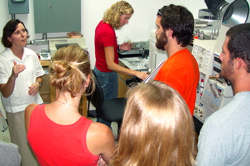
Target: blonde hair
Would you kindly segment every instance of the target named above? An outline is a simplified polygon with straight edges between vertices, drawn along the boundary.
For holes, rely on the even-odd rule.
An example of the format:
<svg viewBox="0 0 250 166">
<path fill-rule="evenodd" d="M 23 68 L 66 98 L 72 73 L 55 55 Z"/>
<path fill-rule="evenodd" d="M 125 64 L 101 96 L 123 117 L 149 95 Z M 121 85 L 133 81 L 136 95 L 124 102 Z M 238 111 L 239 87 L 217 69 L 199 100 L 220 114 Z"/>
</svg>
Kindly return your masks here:
<svg viewBox="0 0 250 166">
<path fill-rule="evenodd" d="M 91 73 L 91 69 L 89 57 L 89 53 L 78 46 L 72 45 L 68 45 L 70 46 L 60 48 L 53 56 L 50 66 L 50 84 L 61 91 L 67 91 L 71 93 L 71 97 L 74 97 L 81 90 L 82 86 L 85 82 L 86 81 L 89 74 L 92 75 Z M 91 84 L 92 88 L 93 91 L 94 88 L 94 84 Z M 92 83 L 93 81 L 92 76 L 91 78 Z"/>
<path fill-rule="evenodd" d="M 108 9 L 106 11 L 104 14 L 103 18 L 103 22 L 110 24 L 113 29 L 119 29 L 120 27 L 120 16 L 122 15 L 133 14 L 134 12 L 134 11 L 132 7 L 128 2 L 124 1 L 119 1 L 114 4 Z"/>
<path fill-rule="evenodd" d="M 185 102 L 178 92 L 164 83 L 157 81 L 152 81 L 147 83 L 136 86 L 128 91 L 128 97 L 126 106 L 119 140 L 117 148 L 111 161 L 109 162 L 114 166 L 140 166 L 144 165 L 157 166 L 185 166 L 194 165 L 195 162 L 194 157 L 196 153 L 195 142 L 194 124 L 188 108 Z"/>
</svg>

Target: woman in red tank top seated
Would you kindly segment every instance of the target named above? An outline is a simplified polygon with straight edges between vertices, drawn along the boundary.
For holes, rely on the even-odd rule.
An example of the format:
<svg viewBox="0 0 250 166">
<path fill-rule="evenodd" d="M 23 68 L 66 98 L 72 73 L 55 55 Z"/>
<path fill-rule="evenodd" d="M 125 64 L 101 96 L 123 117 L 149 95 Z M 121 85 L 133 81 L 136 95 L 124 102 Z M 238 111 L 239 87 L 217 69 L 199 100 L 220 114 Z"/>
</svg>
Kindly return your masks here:
<svg viewBox="0 0 250 166">
<path fill-rule="evenodd" d="M 98 159 L 101 158 L 108 164 L 115 148 L 114 137 L 111 130 L 105 125 L 94 122 L 84 117 L 79 113 L 78 109 L 81 98 L 88 86 L 93 86 L 91 76 L 91 67 L 88 53 L 84 50 L 77 46 L 70 45 L 70 46 L 61 48 L 56 52 L 52 59 L 50 66 L 50 84 L 56 88 L 56 100 L 49 104 L 38 105 L 33 103 L 28 106 L 25 111 L 25 116 L 28 141 L 41 166 L 50 165 L 80 165 L 82 166 L 97 165 Z"/>
</svg>

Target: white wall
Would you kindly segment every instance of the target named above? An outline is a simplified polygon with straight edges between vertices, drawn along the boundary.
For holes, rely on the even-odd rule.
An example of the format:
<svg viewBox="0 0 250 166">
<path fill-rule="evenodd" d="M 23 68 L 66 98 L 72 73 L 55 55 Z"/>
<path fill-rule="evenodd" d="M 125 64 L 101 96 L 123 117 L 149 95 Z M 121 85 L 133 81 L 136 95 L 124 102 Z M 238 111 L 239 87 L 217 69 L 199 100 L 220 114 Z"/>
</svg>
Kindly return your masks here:
<svg viewBox="0 0 250 166">
<path fill-rule="evenodd" d="M 170 0 L 126 0 L 131 4 L 134 9 L 134 13 L 129 21 L 129 24 L 125 25 L 121 29 L 116 31 L 117 38 L 119 44 L 123 42 L 126 36 L 130 38 L 132 42 L 149 40 L 150 36 L 150 30 L 155 29 L 155 22 L 156 16 L 158 9 L 165 5 L 172 3 L 185 6 L 194 14 L 194 18 L 198 18 L 198 10 L 202 8 L 206 8 L 205 2 L 201 0 L 174 0 L 176 1 Z M 96 25 L 102 20 L 103 14 L 113 3 L 117 2 L 117 0 L 105 0 L 107 1 L 99 0 L 95 0 L 94 2 L 89 0 L 82 0 L 82 32 L 84 36 L 90 53 L 92 66 L 93 68 L 95 60 L 94 47 L 94 34 Z"/>
<path fill-rule="evenodd" d="M 150 30 L 155 29 L 155 20 L 158 9 L 165 5 L 171 4 L 182 5 L 188 8 L 193 14 L 196 19 L 198 16 L 198 10 L 201 9 L 206 8 L 206 3 L 202 0 L 146 0 L 127 0 L 134 8 L 135 12 L 131 18 L 128 25 L 125 25 L 122 29 L 117 31 L 118 43 L 122 43 L 125 37 L 128 36 L 133 42 L 140 41 L 144 41 L 149 39 L 150 34 Z M 94 32 L 96 26 L 102 18 L 103 14 L 111 5 L 118 0 L 97 0 L 93 1 L 89 0 L 81 0 L 82 12 L 82 23 L 81 21 L 82 29 L 82 34 L 84 35 L 87 47 L 88 47 L 91 58 L 92 68 L 95 62 L 94 49 Z M 29 31 L 30 37 L 31 40 L 36 39 L 41 39 L 43 34 L 35 34 L 34 27 L 34 19 L 33 4 L 33 0 L 29 0 L 29 4 L 30 14 L 18 14 L 14 17 L 23 21 Z M 0 13 L 1 17 L 0 22 L 0 27 L 3 28 L 7 21 L 11 19 L 11 15 L 9 15 L 8 6 L 8 0 L 1 0 L 0 5 Z M 54 34 L 48 34 L 48 38 L 58 36 L 66 36 L 66 33 L 58 33 Z M 0 49 L 0 53 L 5 49 L 1 44 Z M 2 37 L 2 29 L 0 35 Z"/>
<path fill-rule="evenodd" d="M 9 16 L 8 4 L 7 2 L 9 1 L 5 0 L 3 1 L 1 1 L 0 4 L 0 13 L 1 17 L 0 22 L 0 29 L 1 29 L 0 33 L 0 37 L 2 37 L 2 30 L 7 21 L 9 21 L 11 18 L 10 14 Z M 3 45 L 0 43 L 0 51 L 1 53 L 4 49 Z"/>
</svg>

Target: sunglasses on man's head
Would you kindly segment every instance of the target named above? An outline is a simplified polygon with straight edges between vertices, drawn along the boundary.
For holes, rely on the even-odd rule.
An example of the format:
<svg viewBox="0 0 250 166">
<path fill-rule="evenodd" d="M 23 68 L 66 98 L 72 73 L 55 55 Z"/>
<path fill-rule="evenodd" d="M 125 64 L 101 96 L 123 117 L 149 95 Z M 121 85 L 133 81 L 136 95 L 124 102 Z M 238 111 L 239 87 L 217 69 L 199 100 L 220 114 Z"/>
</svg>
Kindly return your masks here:
<svg viewBox="0 0 250 166">
<path fill-rule="evenodd" d="M 159 9 L 157 13 L 157 15 L 163 16 L 161 15 L 163 15 L 161 11 L 161 9 Z"/>
</svg>

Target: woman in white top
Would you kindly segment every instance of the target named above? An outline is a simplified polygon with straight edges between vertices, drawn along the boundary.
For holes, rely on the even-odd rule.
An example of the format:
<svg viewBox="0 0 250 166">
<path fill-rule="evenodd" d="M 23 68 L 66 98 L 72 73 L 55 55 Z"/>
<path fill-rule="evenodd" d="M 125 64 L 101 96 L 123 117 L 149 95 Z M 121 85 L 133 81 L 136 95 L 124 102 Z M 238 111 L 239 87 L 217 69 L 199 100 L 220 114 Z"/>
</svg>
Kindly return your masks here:
<svg viewBox="0 0 250 166">
<path fill-rule="evenodd" d="M 44 75 L 44 71 L 35 52 L 27 48 L 25 48 L 28 36 L 28 32 L 23 22 L 16 19 L 12 19 L 7 23 L 3 29 L 3 33 L 1 42 L 6 48 L 0 55 L 0 85 L 1 97 L 3 105 L 6 111 L 7 119 L 9 124 L 9 128 L 11 140 L 11 142 L 19 146 L 19 151 L 21 155 L 22 163 L 21 165 L 30 166 L 38 165 L 36 160 L 29 146 L 26 138 L 26 134 L 24 118 L 24 111 L 27 106 L 32 103 L 36 103 L 39 104 L 43 103 L 39 93 L 39 88 L 42 83 L 42 75 Z"/>
</svg>

